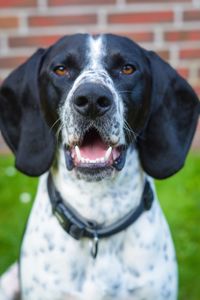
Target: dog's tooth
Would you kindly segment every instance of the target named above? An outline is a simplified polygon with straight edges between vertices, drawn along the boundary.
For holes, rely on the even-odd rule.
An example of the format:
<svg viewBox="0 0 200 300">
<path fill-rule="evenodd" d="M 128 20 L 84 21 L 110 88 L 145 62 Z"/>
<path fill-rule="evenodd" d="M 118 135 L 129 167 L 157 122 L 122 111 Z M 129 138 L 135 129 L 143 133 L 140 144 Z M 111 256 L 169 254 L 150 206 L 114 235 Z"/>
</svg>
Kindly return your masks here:
<svg viewBox="0 0 200 300">
<path fill-rule="evenodd" d="M 99 159 L 101 163 L 104 163 L 105 162 L 105 158 L 103 157 Z"/>
<path fill-rule="evenodd" d="M 86 159 L 82 157 L 81 158 L 81 163 L 86 163 Z"/>
<path fill-rule="evenodd" d="M 79 161 L 83 160 L 82 159 L 79 147 L 77 145 L 75 146 L 75 150 L 78 160 Z"/>
<path fill-rule="evenodd" d="M 119 137 L 115 135 L 111 135 L 110 139 L 113 144 L 117 144 L 119 141 Z"/>
<path fill-rule="evenodd" d="M 90 163 L 90 159 L 86 158 L 85 161 L 86 163 Z"/>
<path fill-rule="evenodd" d="M 104 157 L 104 158 L 106 162 L 108 160 L 110 156 L 112 151 L 112 147 L 110 146 L 106 152 L 105 156 Z"/>
</svg>

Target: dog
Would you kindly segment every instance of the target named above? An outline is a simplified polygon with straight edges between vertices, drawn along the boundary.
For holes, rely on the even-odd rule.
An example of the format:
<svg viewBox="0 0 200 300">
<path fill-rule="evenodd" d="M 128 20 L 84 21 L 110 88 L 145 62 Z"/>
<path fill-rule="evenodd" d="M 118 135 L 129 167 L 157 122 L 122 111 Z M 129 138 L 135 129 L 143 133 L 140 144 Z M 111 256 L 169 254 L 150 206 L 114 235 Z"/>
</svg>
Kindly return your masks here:
<svg viewBox="0 0 200 300">
<path fill-rule="evenodd" d="M 37 194 L 27 225 L 22 243 L 19 265 L 20 288 L 21 300 L 62 300 L 66 299 L 109 300 L 117 299 L 124 300 L 177 300 L 177 268 L 176 257 L 169 229 L 158 202 L 152 178 L 164 179 L 174 174 L 182 168 L 196 128 L 200 110 L 197 96 L 187 82 L 168 64 L 153 52 L 146 50 L 127 38 L 109 34 L 95 35 L 78 34 L 64 37 L 47 49 L 40 49 L 22 65 L 12 72 L 2 85 L 0 92 L 0 128 L 5 139 L 15 156 L 15 164 L 17 169 L 30 176 L 41 176 Z M 5 300 L 12 299 L 12 296 L 5 296 Z"/>
</svg>

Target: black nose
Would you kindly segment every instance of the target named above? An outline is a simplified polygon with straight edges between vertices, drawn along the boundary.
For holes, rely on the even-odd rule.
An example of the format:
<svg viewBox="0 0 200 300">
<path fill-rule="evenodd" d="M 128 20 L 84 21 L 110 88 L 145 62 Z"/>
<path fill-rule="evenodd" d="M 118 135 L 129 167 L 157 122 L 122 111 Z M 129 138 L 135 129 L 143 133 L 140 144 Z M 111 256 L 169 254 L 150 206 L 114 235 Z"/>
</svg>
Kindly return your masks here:
<svg viewBox="0 0 200 300">
<path fill-rule="evenodd" d="M 113 104 L 113 96 L 109 89 L 104 86 L 92 83 L 87 83 L 80 85 L 80 86 L 75 92 L 73 98 L 73 103 L 75 110 L 79 113 L 84 116 L 87 116 L 94 119 L 95 118 L 103 115 L 110 110 Z"/>
</svg>

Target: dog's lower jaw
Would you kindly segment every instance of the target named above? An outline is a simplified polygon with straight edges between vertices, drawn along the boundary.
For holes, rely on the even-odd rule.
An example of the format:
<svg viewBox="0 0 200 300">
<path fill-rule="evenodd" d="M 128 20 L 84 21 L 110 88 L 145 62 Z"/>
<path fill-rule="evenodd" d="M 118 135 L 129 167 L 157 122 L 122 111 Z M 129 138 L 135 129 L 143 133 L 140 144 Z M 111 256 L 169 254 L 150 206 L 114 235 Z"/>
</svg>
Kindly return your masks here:
<svg viewBox="0 0 200 300">
<path fill-rule="evenodd" d="M 53 170 L 53 177 L 55 184 L 65 202 L 71 204 L 79 213 L 85 217 L 107 224 L 116 221 L 121 218 L 132 209 L 136 208 L 140 201 L 144 185 L 145 175 L 140 166 L 139 160 L 135 149 L 128 149 L 126 161 L 124 168 L 120 171 L 118 171 L 113 167 L 102 169 L 98 172 L 98 170 L 89 173 L 86 171 L 85 175 L 82 168 L 81 172 L 76 168 L 71 171 L 68 171 L 65 166 L 65 160 L 63 151 L 60 149 L 58 157 L 59 162 L 58 165 L 57 170 Z M 116 194 L 115 190 L 119 191 Z"/>
<path fill-rule="evenodd" d="M 116 170 L 112 167 L 105 167 L 107 168 L 95 169 L 91 169 L 88 173 L 88 170 L 83 168 L 77 168 L 74 171 L 77 177 L 77 179 L 86 181 L 87 182 L 98 182 L 104 180 L 105 180 L 108 178 L 113 177 L 115 176 Z"/>
</svg>

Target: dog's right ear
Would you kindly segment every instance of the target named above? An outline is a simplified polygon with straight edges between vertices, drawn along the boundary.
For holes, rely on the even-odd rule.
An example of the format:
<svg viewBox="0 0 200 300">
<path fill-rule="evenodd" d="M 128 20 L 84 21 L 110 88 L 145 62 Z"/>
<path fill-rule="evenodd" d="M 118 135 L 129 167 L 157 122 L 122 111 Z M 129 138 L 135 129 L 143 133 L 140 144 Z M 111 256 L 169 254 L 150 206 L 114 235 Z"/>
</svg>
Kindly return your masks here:
<svg viewBox="0 0 200 300">
<path fill-rule="evenodd" d="M 55 148 L 55 138 L 45 121 L 40 106 L 40 101 L 38 83 L 38 76 L 45 50 L 39 49 L 35 54 L 22 65 L 12 72 L 10 76 L 4 82 L 0 90 L 0 129 L 8 145 L 15 155 L 16 159 L 15 164 L 17 169 L 26 174 L 32 176 L 39 176 L 49 169 L 53 160 Z"/>
<path fill-rule="evenodd" d="M 155 178 L 161 179 L 166 178 L 174 174 L 182 168 L 183 166 L 193 138 L 199 117 L 199 110 L 200 104 L 197 96 L 191 87 L 170 65 L 165 62 L 156 54 L 148 51 L 146 54 L 149 64 L 152 77 L 151 106 L 148 123 L 140 139 L 138 139 L 138 148 L 142 165 L 146 173 Z"/>
</svg>

